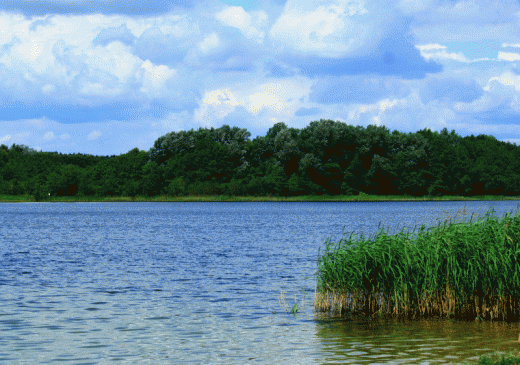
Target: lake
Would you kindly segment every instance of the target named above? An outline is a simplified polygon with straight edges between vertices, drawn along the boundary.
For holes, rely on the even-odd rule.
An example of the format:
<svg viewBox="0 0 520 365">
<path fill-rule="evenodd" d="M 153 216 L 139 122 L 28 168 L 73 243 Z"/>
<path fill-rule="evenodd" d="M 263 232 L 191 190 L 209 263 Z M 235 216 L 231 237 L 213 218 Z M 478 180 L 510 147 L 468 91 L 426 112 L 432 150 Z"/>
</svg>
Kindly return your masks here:
<svg viewBox="0 0 520 365">
<path fill-rule="evenodd" d="M 358 364 L 457 363 L 494 351 L 520 350 L 518 342 L 519 325 L 496 322 L 470 323 L 446 320 L 390 321 L 345 320 L 315 314 L 313 306 L 317 254 L 326 239 L 338 240 L 344 231 L 374 235 L 380 223 L 392 233 L 423 224 L 434 225 L 447 214 L 453 216 L 466 206 L 468 215 L 486 213 L 492 205 L 498 216 L 516 210 L 518 202 L 512 201 L 461 202 L 360 202 L 292 203 L 268 202 L 182 203 L 0 203 L 0 363 L 32 364 L 59 363 L 83 364 L 126 363 L 159 364 L 183 363 L 202 364 L 306 364 L 353 363 Z M 288 313 L 296 301 L 301 309 L 295 315 Z"/>
</svg>

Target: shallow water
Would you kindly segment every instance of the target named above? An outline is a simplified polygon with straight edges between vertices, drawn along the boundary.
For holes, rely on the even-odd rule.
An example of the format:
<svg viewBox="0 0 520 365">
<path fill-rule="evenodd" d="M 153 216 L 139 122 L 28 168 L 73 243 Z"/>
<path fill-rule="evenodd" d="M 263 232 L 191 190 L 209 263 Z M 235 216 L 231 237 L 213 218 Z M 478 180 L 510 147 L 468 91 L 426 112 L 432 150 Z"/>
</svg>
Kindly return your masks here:
<svg viewBox="0 0 520 365">
<path fill-rule="evenodd" d="M 0 204 L 0 363 L 32 364 L 61 362 L 78 364 L 119 363 L 269 364 L 276 363 L 413 363 L 458 362 L 490 351 L 518 349 L 518 324 L 429 321 L 402 322 L 390 321 L 336 320 L 315 314 L 312 307 L 317 253 L 326 238 L 338 239 L 345 230 L 371 235 L 377 232 L 379 221 L 393 233 L 420 224 L 434 225 L 446 212 L 453 216 L 466 205 L 467 213 L 485 213 L 492 204 L 498 215 L 517 209 L 517 202 L 376 202 L 372 203 L 42 203 Z M 295 316 L 288 312 L 296 300 L 301 308 Z M 279 299 L 283 290 L 285 303 Z"/>
</svg>

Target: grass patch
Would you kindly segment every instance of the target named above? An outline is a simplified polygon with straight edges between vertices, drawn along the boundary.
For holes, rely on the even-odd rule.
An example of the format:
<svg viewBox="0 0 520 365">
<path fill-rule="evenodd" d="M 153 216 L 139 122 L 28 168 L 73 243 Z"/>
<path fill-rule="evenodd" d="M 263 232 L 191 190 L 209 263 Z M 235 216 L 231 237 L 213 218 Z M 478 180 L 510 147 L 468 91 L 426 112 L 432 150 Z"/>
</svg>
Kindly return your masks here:
<svg viewBox="0 0 520 365">
<path fill-rule="evenodd" d="M 379 314 L 384 316 L 414 318 L 435 316 L 475 320 L 520 320 L 520 225 L 520 216 L 507 214 L 499 220 L 491 209 L 484 217 L 476 219 L 473 214 L 469 221 L 452 221 L 449 217 L 435 227 L 427 228 L 423 224 L 417 232 L 408 232 L 404 229 L 396 235 L 389 235 L 381 228 L 372 239 L 351 234 L 334 243 L 329 240 L 325 241 L 325 252 L 318 257 L 317 285 L 314 305 L 316 311 L 329 312 L 339 315 L 362 312 L 369 315 Z"/>
</svg>

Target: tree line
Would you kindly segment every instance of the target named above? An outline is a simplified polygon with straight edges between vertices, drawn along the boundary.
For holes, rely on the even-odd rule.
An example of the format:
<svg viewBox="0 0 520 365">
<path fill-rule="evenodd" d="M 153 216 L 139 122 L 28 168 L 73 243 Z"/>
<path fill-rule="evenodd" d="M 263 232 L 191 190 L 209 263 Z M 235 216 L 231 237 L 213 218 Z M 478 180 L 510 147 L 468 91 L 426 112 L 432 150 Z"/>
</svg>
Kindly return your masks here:
<svg viewBox="0 0 520 365">
<path fill-rule="evenodd" d="M 414 133 L 390 132 L 387 127 L 371 125 L 363 127 L 323 119 L 311 123 L 303 129 L 290 128 L 283 123 L 277 123 L 269 129 L 266 135 L 251 139 L 248 130 L 225 125 L 217 128 L 172 132 L 158 138 L 149 152 L 135 149 L 117 156 L 98 156 L 83 154 L 64 154 L 53 152 L 38 152 L 24 145 L 0 146 L 0 193 L 15 195 L 30 194 L 41 200 L 48 195 L 143 196 L 163 195 L 178 196 L 188 195 L 273 196 L 359 194 L 428 196 L 449 195 L 520 195 L 520 146 L 499 141 L 493 136 L 483 135 L 462 137 L 445 128 L 439 132 L 424 129 Z"/>
</svg>

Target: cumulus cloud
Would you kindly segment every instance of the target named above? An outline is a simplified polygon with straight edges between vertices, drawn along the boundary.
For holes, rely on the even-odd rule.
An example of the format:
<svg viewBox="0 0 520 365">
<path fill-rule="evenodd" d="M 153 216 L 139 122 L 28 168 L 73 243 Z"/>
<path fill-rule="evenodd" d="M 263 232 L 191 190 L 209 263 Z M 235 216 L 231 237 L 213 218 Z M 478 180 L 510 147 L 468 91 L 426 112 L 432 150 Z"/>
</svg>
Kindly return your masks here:
<svg viewBox="0 0 520 365">
<path fill-rule="evenodd" d="M 265 124 L 267 119 L 278 117 L 288 118 L 300 107 L 302 99 L 308 98 L 310 91 L 311 82 L 301 79 L 294 80 L 285 80 L 278 82 L 263 83 L 256 85 L 240 85 L 239 91 L 228 89 L 219 89 L 206 92 L 197 110 L 195 110 L 194 117 L 195 121 L 203 125 L 213 126 L 217 123 L 221 122 L 238 108 L 241 110 L 240 114 L 243 115 L 246 111 L 250 120 L 256 118 L 258 123 Z"/>
<path fill-rule="evenodd" d="M 213 126 L 234 110 L 236 106 L 241 104 L 233 93 L 227 89 L 216 89 L 218 90 L 207 91 L 204 95 L 201 104 L 194 114 L 194 120 L 205 126 Z"/>
<path fill-rule="evenodd" d="M 491 91 L 493 87 L 493 84 L 498 83 L 505 86 L 514 88 L 515 90 L 520 91 L 520 75 L 512 74 L 514 73 L 507 71 L 509 72 L 505 72 L 499 76 L 493 77 L 491 77 L 488 81 L 487 85 L 483 88 L 486 91 Z"/>
<path fill-rule="evenodd" d="M 468 60 L 462 53 L 447 52 L 447 46 L 443 46 L 438 44 L 429 44 L 425 45 L 419 45 L 415 47 L 420 50 L 421 56 L 428 60 L 432 59 L 437 60 L 452 60 L 460 62 L 470 62 L 469 58 Z"/>
<path fill-rule="evenodd" d="M 153 62 L 172 66 L 181 62 L 193 45 L 202 40 L 202 35 L 197 21 L 186 15 L 167 15 L 156 18 L 148 19 L 135 25 L 136 29 L 140 31 L 135 42 L 133 50 L 137 56 L 144 60 L 148 59 Z"/>
<path fill-rule="evenodd" d="M 422 57 L 427 60 L 433 60 L 441 62 L 444 61 L 455 61 L 465 63 L 478 62 L 485 61 L 489 61 L 494 60 L 488 57 L 481 57 L 473 59 L 468 58 L 461 52 L 449 52 L 447 46 L 438 44 L 426 44 L 424 45 L 416 45 L 416 48 L 419 50 Z"/>
<path fill-rule="evenodd" d="M 265 36 L 265 30 L 268 24 L 268 14 L 264 11 L 256 11 L 246 12 L 241 6 L 230 6 L 215 15 L 215 18 L 225 25 L 239 29 L 245 38 L 251 39 L 258 43 L 262 43 Z"/>
<path fill-rule="evenodd" d="M 380 12 L 381 2 L 371 1 L 339 0 L 323 5 L 322 1 L 302 2 L 296 0 L 289 0 L 286 5 L 283 13 L 270 30 L 269 34 L 278 52 L 277 65 L 282 64 L 297 68 L 301 74 L 311 77 L 326 75 L 351 75 L 372 73 L 383 75 L 399 75 L 405 78 L 423 78 L 427 73 L 441 72 L 442 68 L 439 64 L 426 61 L 414 46 L 409 35 L 410 20 L 404 17 L 390 4 L 386 4 L 384 13 Z"/>
<path fill-rule="evenodd" d="M 359 120 L 362 115 L 367 113 L 372 114 L 369 121 L 374 122 L 379 125 L 382 116 L 386 111 L 391 109 L 395 107 L 404 107 L 408 104 L 406 99 L 383 99 L 374 104 L 370 104 L 360 105 L 356 107 L 349 111 L 349 120 Z"/>
<path fill-rule="evenodd" d="M 284 86 L 280 84 L 269 84 L 262 86 L 264 90 L 250 95 L 248 99 L 247 108 L 251 114 L 256 115 L 264 108 L 268 108 L 273 110 L 279 113 L 283 112 L 286 108 L 290 106 L 291 104 L 281 99 L 280 95 Z"/>
<path fill-rule="evenodd" d="M 195 3 L 152 0 L 140 14 L 131 9 L 142 8 L 142 4 L 101 0 L 16 1 L 2 2 L 0 16 L 0 105 L 4 122 L 0 122 L 0 142 L 26 144 L 48 150 L 95 153 L 119 153 L 134 147 L 149 148 L 155 138 L 170 131 L 202 126 L 239 125 L 257 135 L 265 133 L 270 126 L 279 121 L 302 128 L 313 118 L 327 118 L 362 124 L 374 123 L 405 131 L 415 131 L 425 126 L 471 129 L 470 124 L 481 126 L 496 120 L 513 124 L 520 114 L 520 83 L 518 72 L 520 52 L 519 4 L 489 0 L 478 1 L 404 0 L 258 1 L 251 7 L 229 6 L 217 0 Z"/>
<path fill-rule="evenodd" d="M 139 90 L 145 93 L 149 93 L 152 92 L 156 94 L 159 93 L 160 89 L 164 88 L 165 84 L 170 78 L 176 74 L 176 70 L 171 70 L 168 66 L 162 65 L 155 66 L 148 60 L 142 63 L 141 69 L 145 71 L 141 74 L 143 87 Z"/>
<path fill-rule="evenodd" d="M 500 60 L 504 61 L 508 61 L 512 62 L 520 60 L 520 54 L 516 53 L 503 52 L 499 52 L 498 55 L 497 59 Z"/>
<path fill-rule="evenodd" d="M 358 55 L 365 52 L 364 48 L 382 34 L 382 30 L 377 28 L 375 18 L 381 21 L 383 17 L 371 16 L 363 1 L 359 0 L 342 0 L 325 3 L 318 1 L 310 1 L 288 0 L 285 6 L 284 11 L 274 24 L 269 33 L 271 38 L 281 45 L 307 54 L 318 55 L 328 57 L 339 57 L 347 55 Z"/>
<path fill-rule="evenodd" d="M 94 45 L 98 45 L 107 46 L 110 42 L 118 41 L 126 45 L 132 45 L 136 38 L 131 31 L 127 28 L 126 24 L 122 24 L 118 27 L 112 27 L 103 29 L 92 42 Z"/>
<path fill-rule="evenodd" d="M 54 133 L 51 131 L 48 132 L 44 134 L 44 139 L 48 141 L 51 140 L 53 140 L 55 137 Z"/>
<path fill-rule="evenodd" d="M 215 32 L 213 32 L 205 37 L 204 40 L 198 43 L 198 48 L 202 53 L 206 54 L 220 45 L 220 40 L 218 36 Z"/>
<path fill-rule="evenodd" d="M 103 134 L 98 130 L 93 130 L 92 132 L 88 134 L 87 139 L 90 140 L 94 140 L 100 137 Z"/>
</svg>

